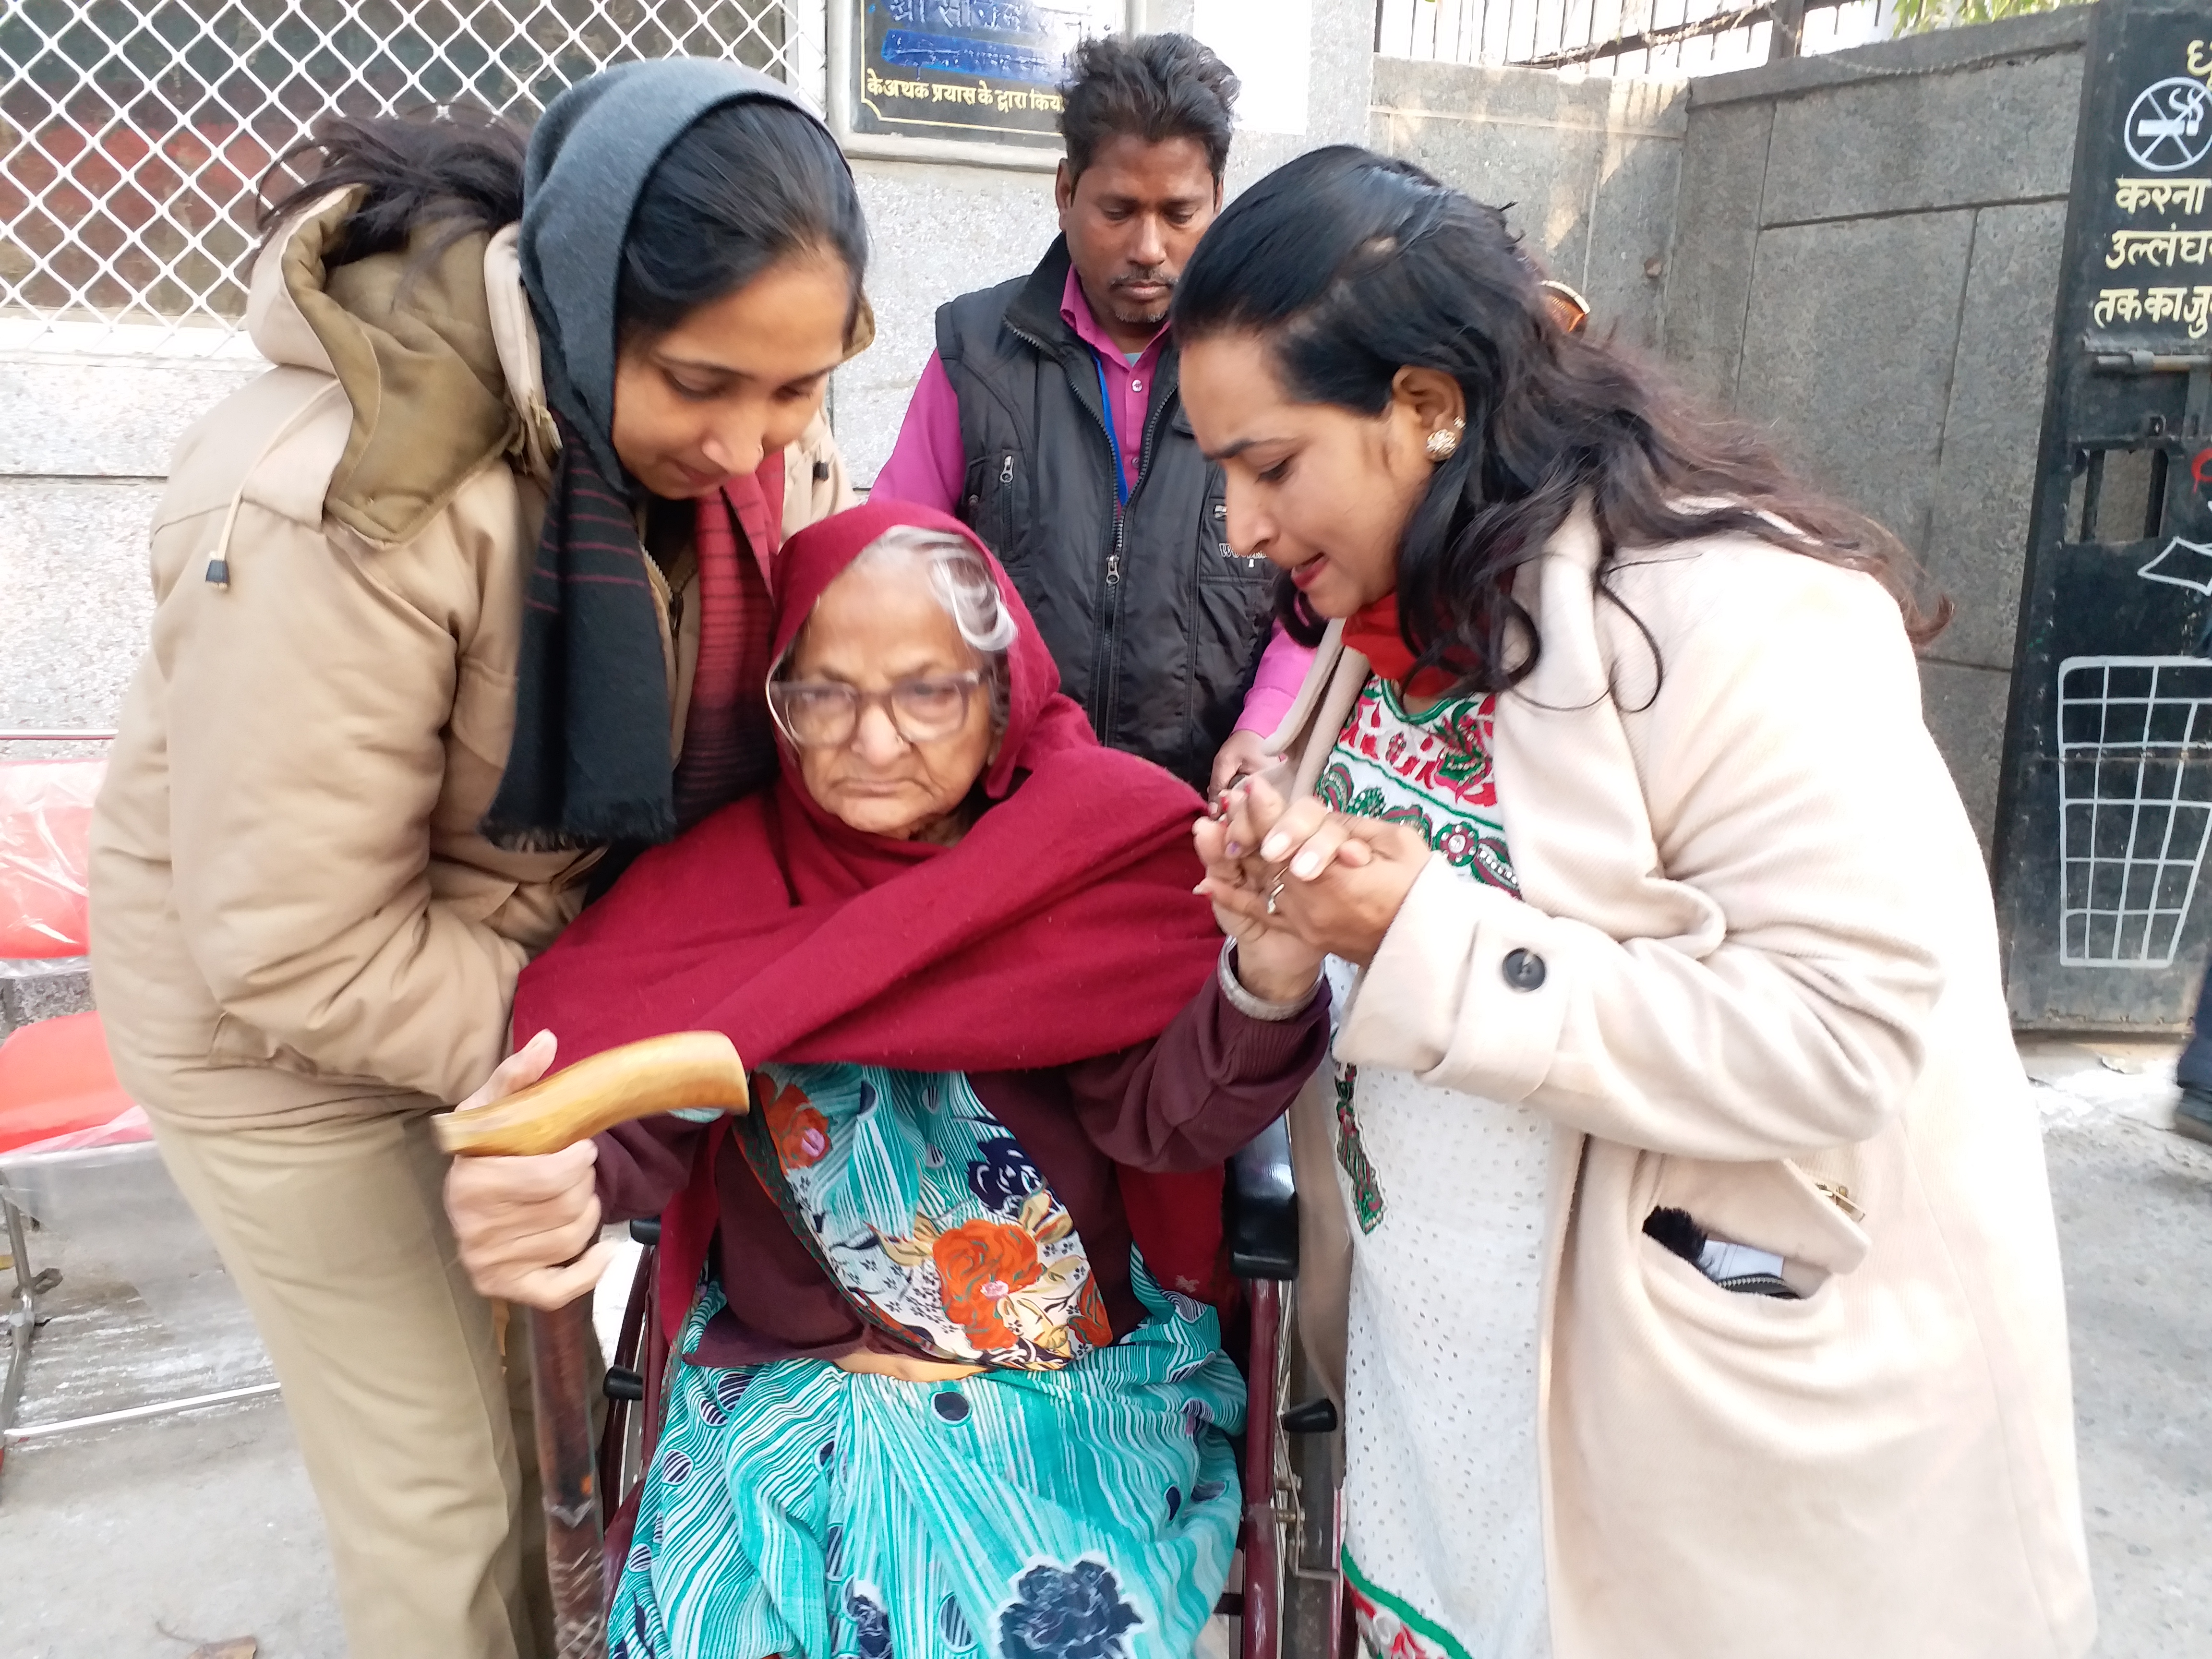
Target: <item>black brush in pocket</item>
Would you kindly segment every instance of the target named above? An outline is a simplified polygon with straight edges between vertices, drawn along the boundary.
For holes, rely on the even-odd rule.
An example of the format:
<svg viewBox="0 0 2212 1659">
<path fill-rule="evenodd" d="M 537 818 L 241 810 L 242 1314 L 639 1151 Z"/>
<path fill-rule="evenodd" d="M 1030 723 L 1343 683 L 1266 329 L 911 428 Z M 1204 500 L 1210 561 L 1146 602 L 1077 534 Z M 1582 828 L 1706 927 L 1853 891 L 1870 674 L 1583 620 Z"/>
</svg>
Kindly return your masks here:
<svg viewBox="0 0 2212 1659">
<path fill-rule="evenodd" d="M 1687 1261 L 1715 1284 L 1731 1292 L 1795 1300 L 1801 1297 L 1780 1275 L 1781 1256 L 1752 1247 L 1711 1238 L 1686 1211 L 1672 1207 L 1654 1208 L 1644 1220 L 1643 1231 L 1672 1253 Z"/>
</svg>

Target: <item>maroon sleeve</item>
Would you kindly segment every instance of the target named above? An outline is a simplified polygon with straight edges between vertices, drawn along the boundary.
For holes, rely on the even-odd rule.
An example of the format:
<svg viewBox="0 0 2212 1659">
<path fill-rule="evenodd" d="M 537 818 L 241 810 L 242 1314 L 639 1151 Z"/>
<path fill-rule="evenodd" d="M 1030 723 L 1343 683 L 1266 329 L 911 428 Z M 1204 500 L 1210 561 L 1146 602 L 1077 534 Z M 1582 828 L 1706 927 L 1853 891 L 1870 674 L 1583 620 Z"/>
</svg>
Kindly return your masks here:
<svg viewBox="0 0 2212 1659">
<path fill-rule="evenodd" d="M 691 1181 L 694 1162 L 708 1125 L 667 1115 L 628 1121 L 596 1137 L 595 1185 L 605 1223 L 616 1223 L 658 1215 Z"/>
<path fill-rule="evenodd" d="M 1284 1021 L 1262 1021 L 1240 1012 L 1227 1000 L 1214 975 L 1157 1039 L 1065 1068 L 1066 1083 L 1086 1133 L 1101 1152 L 1117 1164 L 1139 1170 L 1172 1172 L 1199 1170 L 1219 1164 L 1286 1110 L 1327 1050 L 1328 989 L 1324 980 L 1304 1010 Z"/>
</svg>

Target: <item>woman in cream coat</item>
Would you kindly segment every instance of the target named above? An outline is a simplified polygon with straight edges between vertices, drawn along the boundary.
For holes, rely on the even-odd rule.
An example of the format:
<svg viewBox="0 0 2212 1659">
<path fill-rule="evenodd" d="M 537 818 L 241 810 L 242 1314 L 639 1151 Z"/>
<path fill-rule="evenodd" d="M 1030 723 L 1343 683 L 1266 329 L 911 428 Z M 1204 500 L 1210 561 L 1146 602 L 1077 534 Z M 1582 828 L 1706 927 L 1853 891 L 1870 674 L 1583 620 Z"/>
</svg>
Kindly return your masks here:
<svg viewBox="0 0 2212 1659">
<path fill-rule="evenodd" d="M 1348 993 L 1334 1056 L 1293 1117 L 1310 1226 L 1300 1308 L 1324 1372 L 1340 1366 L 1347 1429 L 1346 1583 L 1371 1647 L 1418 1659 L 2081 1655 L 2094 1632 L 2075 1469 L 2063 1293 L 2038 1126 L 2007 1029 L 1986 875 L 1953 784 L 1925 730 L 1894 543 L 1799 488 L 1742 433 L 1691 418 L 1620 356 L 1551 322 L 1500 219 L 1407 164 L 1344 148 L 1302 156 L 1232 205 L 1189 264 L 1175 302 L 1187 404 L 1201 446 L 1226 468 L 1231 544 L 1285 568 L 1285 621 L 1321 650 L 1277 742 L 1295 787 L 1251 783 L 1198 832 L 1218 907 L 1294 930 L 1343 962 Z"/>
</svg>

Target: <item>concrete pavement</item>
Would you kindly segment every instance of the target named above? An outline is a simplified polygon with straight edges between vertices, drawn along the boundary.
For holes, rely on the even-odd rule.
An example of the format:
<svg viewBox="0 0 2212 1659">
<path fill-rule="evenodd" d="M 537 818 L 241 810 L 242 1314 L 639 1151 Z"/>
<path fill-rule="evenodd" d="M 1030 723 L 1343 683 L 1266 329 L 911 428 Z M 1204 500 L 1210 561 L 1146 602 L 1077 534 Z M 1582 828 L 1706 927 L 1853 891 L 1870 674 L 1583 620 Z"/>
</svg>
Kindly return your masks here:
<svg viewBox="0 0 2212 1659">
<path fill-rule="evenodd" d="M 2085 1510 L 2100 1608 L 2100 1659 L 2212 1659 L 2212 1152 L 2170 1133 L 2170 1049 L 2040 1042 L 2023 1048 L 2042 1115 L 2068 1278 Z M 0 1467 L 0 1659 L 184 1659 L 196 1644 L 251 1633 L 260 1638 L 260 1659 L 339 1659 L 344 1651 L 326 1552 L 297 1453 L 278 1403 L 264 1401 L 17 1443 Z M 196 1247 L 159 1187 L 142 1176 L 128 1206 L 89 1211 L 80 1202 L 33 1237 L 33 1258 L 65 1272 L 32 1364 L 26 1421 L 37 1422 L 264 1377 L 265 1363 L 204 1240 Z M 138 1289 L 103 1257 L 131 1256 Z M 626 1263 L 610 1279 L 627 1285 Z"/>
</svg>

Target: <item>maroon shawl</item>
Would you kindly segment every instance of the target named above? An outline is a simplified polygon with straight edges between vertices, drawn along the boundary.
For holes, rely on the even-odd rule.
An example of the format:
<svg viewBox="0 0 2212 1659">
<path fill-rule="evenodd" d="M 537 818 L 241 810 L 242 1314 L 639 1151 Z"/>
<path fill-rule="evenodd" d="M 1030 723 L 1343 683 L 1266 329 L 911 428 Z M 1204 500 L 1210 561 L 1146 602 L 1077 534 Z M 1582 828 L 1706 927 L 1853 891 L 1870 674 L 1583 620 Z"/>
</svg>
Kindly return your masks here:
<svg viewBox="0 0 2212 1659">
<path fill-rule="evenodd" d="M 986 560 L 1019 631 L 1008 655 L 1010 715 L 1000 753 L 983 782 L 989 805 L 957 846 L 890 840 L 854 831 L 813 803 L 787 749 L 777 783 L 718 812 L 670 845 L 648 851 L 520 978 L 514 1018 L 519 1035 L 552 1029 L 568 1064 L 626 1042 L 679 1030 L 716 1029 L 730 1036 L 747 1063 L 834 1061 L 977 1073 L 1055 1066 L 1115 1051 L 1155 1037 L 1202 986 L 1221 945 L 1207 906 L 1191 891 L 1201 873 L 1189 830 L 1202 805 L 1191 789 L 1151 763 L 1098 745 L 1006 572 L 956 520 L 889 501 L 849 510 L 802 532 L 785 544 L 775 569 L 775 658 L 787 651 L 823 591 L 870 544 L 895 526 L 917 526 L 963 536 Z M 1219 1170 L 1196 1176 L 1123 1174 L 1124 1197 L 1140 1248 L 1161 1279 L 1218 1280 Z M 689 1194 L 667 1211 L 664 1286 L 687 1302 L 712 1236 L 712 1180 L 704 1158 Z"/>
</svg>

